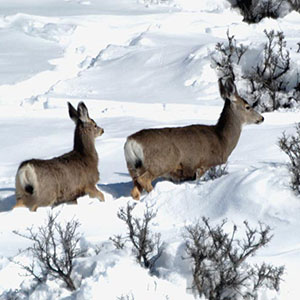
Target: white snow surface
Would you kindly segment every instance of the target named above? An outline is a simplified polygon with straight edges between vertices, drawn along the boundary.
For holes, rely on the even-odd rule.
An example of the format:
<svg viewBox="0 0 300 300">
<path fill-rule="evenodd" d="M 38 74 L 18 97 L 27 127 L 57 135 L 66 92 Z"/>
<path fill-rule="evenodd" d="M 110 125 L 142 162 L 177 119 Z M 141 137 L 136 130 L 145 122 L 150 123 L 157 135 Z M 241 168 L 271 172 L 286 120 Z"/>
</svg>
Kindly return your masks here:
<svg viewBox="0 0 300 300">
<path fill-rule="evenodd" d="M 133 211 L 141 216 L 147 203 L 158 211 L 153 227 L 153 232 L 160 232 L 167 247 L 158 267 L 160 276 L 151 276 L 148 271 L 139 266 L 129 250 L 115 250 L 108 238 L 116 234 L 125 234 L 126 228 L 116 213 L 130 201 L 131 179 L 127 170 L 123 152 L 123 146 L 127 136 L 143 128 L 178 126 L 197 123 L 215 124 L 224 105 L 218 91 L 216 72 L 211 68 L 210 53 L 218 42 L 225 41 L 228 28 L 238 41 L 260 50 L 265 40 L 263 29 L 282 30 L 290 47 L 297 47 L 300 18 L 296 12 L 277 20 L 266 19 L 255 25 L 244 24 L 238 12 L 231 10 L 226 0 L 208 1 L 188 0 L 158 1 L 114 0 L 46 0 L 42 2 L 35 0 L 2 0 L 0 15 L 0 139 L 0 294 L 27 287 L 31 281 L 21 274 L 25 272 L 10 259 L 29 245 L 28 241 L 12 233 L 43 224 L 49 212 L 59 212 L 59 220 L 65 221 L 75 218 L 81 222 L 82 246 L 90 249 L 90 256 L 77 260 L 73 276 L 81 286 L 73 293 L 65 289 L 61 281 L 49 280 L 30 294 L 29 299 L 181 299 L 195 299 L 190 289 L 191 279 L 191 266 L 184 260 L 183 235 L 185 226 L 194 223 L 204 215 L 216 224 L 227 218 L 229 224 L 242 226 L 244 219 L 254 226 L 260 221 L 272 227 L 273 238 L 268 246 L 260 250 L 251 261 L 272 263 L 277 266 L 285 265 L 284 280 L 278 293 L 262 290 L 259 295 L 259 300 L 298 300 L 300 293 L 298 280 L 300 265 L 300 198 L 293 194 L 289 187 L 290 176 L 286 164 L 289 160 L 277 145 L 282 132 L 293 133 L 295 124 L 300 118 L 300 110 L 280 111 L 264 114 L 264 124 L 244 127 L 238 144 L 228 161 L 229 174 L 214 181 L 176 184 L 164 180 L 158 181 L 150 194 L 144 194 Z M 62 205 L 55 208 L 39 208 L 35 214 L 24 208 L 12 209 L 15 202 L 15 173 L 21 161 L 32 158 L 48 158 L 65 153 L 72 148 L 74 125 L 68 116 L 66 101 L 76 104 L 84 100 L 92 117 L 106 132 L 95 141 L 99 159 L 100 180 L 98 186 L 107 200 L 103 203 L 85 196 L 79 199 L 78 205 Z M 21 254 L 17 258 L 26 263 L 29 258 Z M 97 246 L 102 248 L 97 256 L 92 250 Z"/>
</svg>

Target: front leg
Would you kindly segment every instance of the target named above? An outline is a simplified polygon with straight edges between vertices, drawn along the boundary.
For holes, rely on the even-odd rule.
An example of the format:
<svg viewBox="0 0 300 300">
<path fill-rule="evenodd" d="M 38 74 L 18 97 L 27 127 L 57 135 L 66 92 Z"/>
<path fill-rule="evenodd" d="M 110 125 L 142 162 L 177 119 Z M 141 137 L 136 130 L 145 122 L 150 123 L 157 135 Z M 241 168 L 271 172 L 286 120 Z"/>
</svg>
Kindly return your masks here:
<svg viewBox="0 0 300 300">
<path fill-rule="evenodd" d="M 199 167 L 201 168 L 197 168 L 196 173 L 196 179 L 199 180 L 209 168 L 205 167 Z"/>
<path fill-rule="evenodd" d="M 96 186 L 90 186 L 90 187 L 86 189 L 86 192 L 91 198 L 95 198 L 100 199 L 98 200 L 102 202 L 105 201 L 103 193 L 96 188 Z"/>
<path fill-rule="evenodd" d="M 149 171 L 145 171 L 143 174 L 136 179 L 141 188 L 141 189 L 145 189 L 147 193 L 149 193 L 153 190 L 152 181 L 154 179 L 150 172 Z"/>
<path fill-rule="evenodd" d="M 35 212 L 37 211 L 38 205 L 36 204 L 35 206 L 34 204 L 31 208 L 30 206 L 30 211 Z"/>
<path fill-rule="evenodd" d="M 181 165 L 181 168 L 179 168 L 176 170 L 172 172 L 170 172 L 170 175 L 173 181 L 176 182 L 182 182 L 186 181 L 195 180 L 196 178 L 196 172 L 192 169 L 188 167 L 184 166 Z"/>
</svg>

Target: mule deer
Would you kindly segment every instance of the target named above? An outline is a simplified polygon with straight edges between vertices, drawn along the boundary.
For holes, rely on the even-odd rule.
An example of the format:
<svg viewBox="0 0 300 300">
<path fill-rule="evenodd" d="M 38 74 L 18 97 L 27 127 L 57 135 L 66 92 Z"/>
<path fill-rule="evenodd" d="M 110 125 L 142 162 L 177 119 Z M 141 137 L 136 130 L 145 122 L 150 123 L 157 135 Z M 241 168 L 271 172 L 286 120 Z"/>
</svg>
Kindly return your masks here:
<svg viewBox="0 0 300 300">
<path fill-rule="evenodd" d="M 103 129 L 97 126 L 94 120 L 90 119 L 87 108 L 83 102 L 79 102 L 77 110 L 68 102 L 69 115 L 76 125 L 74 136 L 74 147 L 72 151 L 61 156 L 46 160 L 34 159 L 22 162 L 19 167 L 16 176 L 16 207 L 24 206 L 33 211 L 42 206 L 54 206 L 64 202 L 68 202 L 77 203 L 77 198 L 87 194 L 92 197 L 98 198 L 100 201 L 104 201 L 104 196 L 95 186 L 99 179 L 98 164 L 98 156 L 95 147 L 95 138 L 103 134 Z"/>
<path fill-rule="evenodd" d="M 241 132 L 243 124 L 258 124 L 263 122 L 264 118 L 258 113 L 242 98 L 237 93 L 236 87 L 231 79 L 227 79 L 223 85 L 222 79 L 219 79 L 219 87 L 220 93 L 225 102 L 222 112 L 216 125 L 211 126 L 207 125 L 192 125 L 183 127 L 152 129 L 144 129 L 128 137 L 124 147 L 125 156 L 129 172 L 133 180 L 134 187 L 131 192 L 131 196 L 138 201 L 144 188 L 149 193 L 153 188 L 152 181 L 159 177 L 170 178 L 176 181 L 189 180 L 201 177 L 210 167 L 225 163 L 238 142 Z"/>
</svg>

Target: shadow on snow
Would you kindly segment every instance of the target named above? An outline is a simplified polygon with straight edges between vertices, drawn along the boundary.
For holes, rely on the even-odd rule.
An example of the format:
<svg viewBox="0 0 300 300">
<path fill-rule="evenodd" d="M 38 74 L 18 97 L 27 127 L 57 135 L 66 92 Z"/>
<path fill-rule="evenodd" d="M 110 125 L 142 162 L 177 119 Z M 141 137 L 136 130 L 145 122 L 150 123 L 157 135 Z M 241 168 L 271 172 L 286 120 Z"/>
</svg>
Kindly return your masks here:
<svg viewBox="0 0 300 300">
<path fill-rule="evenodd" d="M 1 198 L 0 196 L 0 212 L 6 212 L 12 210 L 13 207 L 16 203 L 15 193 L 15 189 L 13 188 L 1 188 L 0 191 L 0 193 L 5 192 L 14 192 L 13 194 L 7 197 Z"/>
<path fill-rule="evenodd" d="M 117 199 L 123 196 L 123 197 L 127 197 L 130 196 L 131 189 L 133 188 L 133 185 L 131 181 L 129 182 L 118 183 L 106 184 L 99 184 L 97 185 L 100 190 L 107 193 L 112 195 L 114 199 Z"/>
</svg>

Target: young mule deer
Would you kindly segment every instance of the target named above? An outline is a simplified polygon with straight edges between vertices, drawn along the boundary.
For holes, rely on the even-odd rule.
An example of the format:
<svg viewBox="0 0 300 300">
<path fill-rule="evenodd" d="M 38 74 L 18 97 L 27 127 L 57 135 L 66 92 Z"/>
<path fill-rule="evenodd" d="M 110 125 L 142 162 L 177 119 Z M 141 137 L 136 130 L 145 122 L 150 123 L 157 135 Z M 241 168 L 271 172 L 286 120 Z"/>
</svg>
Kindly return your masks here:
<svg viewBox="0 0 300 300">
<path fill-rule="evenodd" d="M 241 132 L 243 124 L 258 124 L 262 123 L 264 119 L 259 113 L 255 112 L 245 100 L 238 95 L 236 87 L 231 79 L 227 79 L 223 85 L 222 79 L 219 79 L 219 85 L 220 93 L 225 102 L 223 109 L 217 124 L 212 126 L 204 125 L 192 125 L 184 127 L 153 129 L 144 129 L 128 137 L 124 147 L 126 161 L 129 172 L 133 180 L 134 185 L 131 194 L 134 199 L 139 200 L 141 192 L 145 189 L 148 193 L 153 189 L 152 185 L 152 181 L 159 177 L 170 178 L 175 181 L 185 180 L 199 178 L 211 167 L 225 163 L 238 142 Z"/>
<path fill-rule="evenodd" d="M 39 206 L 55 206 L 61 203 L 68 202 L 77 203 L 77 198 L 87 194 L 91 197 L 97 198 L 101 201 L 104 201 L 104 195 L 95 187 L 99 179 L 98 164 L 98 156 L 95 147 L 95 138 L 102 135 L 104 131 L 89 116 L 87 108 L 83 102 L 79 102 L 77 110 L 69 103 L 68 104 L 70 118 L 75 122 L 76 126 L 74 136 L 74 147 L 72 151 L 61 156 L 46 160 L 34 159 L 22 162 L 19 167 L 16 176 L 16 207 L 24 206 L 35 212 Z"/>
</svg>

